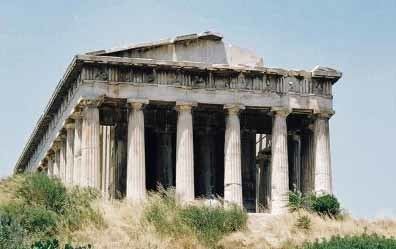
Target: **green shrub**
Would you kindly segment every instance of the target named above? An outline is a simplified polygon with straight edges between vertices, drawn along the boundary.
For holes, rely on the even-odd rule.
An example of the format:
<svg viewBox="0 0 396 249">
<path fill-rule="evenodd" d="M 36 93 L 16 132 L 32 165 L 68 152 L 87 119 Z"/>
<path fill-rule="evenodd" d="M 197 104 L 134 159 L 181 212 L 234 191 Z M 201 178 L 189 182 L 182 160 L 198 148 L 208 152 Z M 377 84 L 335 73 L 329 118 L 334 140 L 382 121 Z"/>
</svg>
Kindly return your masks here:
<svg viewBox="0 0 396 249">
<path fill-rule="evenodd" d="M 396 238 L 388 238 L 374 234 L 370 235 L 364 234 L 363 235 L 347 236 L 345 237 L 335 236 L 327 240 L 324 239 L 320 241 L 318 240 L 314 242 L 303 245 L 303 249 L 396 249 Z"/>
<path fill-rule="evenodd" d="M 21 223 L 26 230 L 30 233 L 36 233 L 51 234 L 55 231 L 57 224 L 58 219 L 58 215 L 54 212 L 41 207 L 28 207 L 23 209 L 23 213 L 21 215 Z"/>
<path fill-rule="evenodd" d="M 12 195 L 16 196 L 7 200 L 11 200 L 0 205 L 0 216 L 2 220 L 0 230 L 0 249 L 6 248 L 17 249 L 21 248 L 25 249 L 24 245 L 27 245 L 36 240 L 43 241 L 38 243 L 44 243 L 49 237 L 68 236 L 68 233 L 81 227 L 87 221 L 97 224 L 103 224 L 102 215 L 92 208 L 91 203 L 99 196 L 98 192 L 92 189 L 88 189 L 74 188 L 70 190 L 66 189 L 62 183 L 57 179 L 52 179 L 41 173 L 35 173 L 18 176 L 20 179 L 14 187 L 14 191 L 9 191 L 8 195 Z M 11 177 L 10 181 L 14 181 Z"/>
<path fill-rule="evenodd" d="M 25 244 L 24 239 L 26 235 L 24 230 L 22 226 L 15 220 L 13 216 L 0 210 L 0 249 L 23 249 Z"/>
<path fill-rule="evenodd" d="M 32 244 L 31 249 L 59 249 L 61 248 L 57 239 L 51 239 L 49 240 L 38 241 Z M 72 245 L 68 244 L 67 243 L 64 247 L 64 249 L 89 249 L 93 247 L 91 245 L 74 247 Z"/>
<path fill-rule="evenodd" d="M 172 192 L 167 191 L 156 195 L 151 195 L 148 202 L 145 207 L 144 212 L 144 219 L 153 225 L 155 229 L 159 234 L 177 237 L 182 237 L 190 234 L 207 246 L 212 247 L 225 235 L 242 229 L 246 226 L 247 218 L 246 212 L 237 207 L 232 207 L 225 209 L 221 207 L 191 206 L 179 206 L 176 202 Z"/>
<path fill-rule="evenodd" d="M 305 209 L 306 199 L 300 191 L 290 191 L 289 194 L 289 198 L 288 207 L 291 212 L 297 211 L 300 209 Z"/>
<path fill-rule="evenodd" d="M 293 191 L 295 192 L 289 192 L 289 201 L 288 206 L 290 211 L 293 212 L 303 209 L 320 215 L 324 215 L 328 216 L 332 218 L 337 218 L 340 216 L 341 212 L 340 204 L 335 196 L 329 194 L 316 196 L 315 194 L 308 194 L 304 195 L 300 192 Z"/>
<path fill-rule="evenodd" d="M 326 215 L 330 217 L 337 217 L 341 212 L 340 205 L 337 199 L 337 198 L 332 195 L 325 195 L 317 197 L 313 200 L 311 207 L 313 211 L 321 215 Z"/>
<path fill-rule="evenodd" d="M 198 239 L 208 245 L 213 245 L 219 240 L 226 234 L 243 229 L 246 226 L 247 216 L 245 212 L 239 208 L 235 207 L 225 209 L 217 207 L 194 206 L 190 206 L 181 209 L 179 214 L 183 224 L 186 224 L 196 235 Z"/>
<path fill-rule="evenodd" d="M 41 206 L 60 214 L 64 213 L 66 209 L 68 198 L 67 191 L 65 187 L 60 180 L 49 177 L 42 173 L 35 173 L 26 175 L 25 179 L 19 187 L 16 192 L 17 196 L 29 206 Z"/>
</svg>

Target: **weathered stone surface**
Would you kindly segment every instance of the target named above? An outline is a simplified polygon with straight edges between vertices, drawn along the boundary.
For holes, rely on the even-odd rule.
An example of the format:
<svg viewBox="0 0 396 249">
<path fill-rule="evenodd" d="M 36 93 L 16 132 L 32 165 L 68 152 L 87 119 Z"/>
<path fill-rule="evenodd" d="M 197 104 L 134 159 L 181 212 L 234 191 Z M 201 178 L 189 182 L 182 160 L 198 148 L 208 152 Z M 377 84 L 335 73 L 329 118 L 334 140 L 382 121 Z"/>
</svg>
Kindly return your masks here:
<svg viewBox="0 0 396 249">
<path fill-rule="evenodd" d="M 272 200 L 271 207 L 271 214 L 283 214 L 287 212 L 288 195 L 289 187 L 288 161 L 287 138 L 287 131 L 286 118 L 290 111 L 286 109 L 274 109 L 274 116 L 272 134 L 272 167 L 271 171 L 272 175 L 271 180 L 272 185 L 271 196 Z"/>
<path fill-rule="evenodd" d="M 315 192 L 321 194 L 332 194 L 332 185 L 331 162 L 330 148 L 329 125 L 329 119 L 332 114 L 322 113 L 318 114 L 314 124 L 314 137 L 315 169 Z"/>
<path fill-rule="evenodd" d="M 127 189 L 126 194 L 128 199 L 132 201 L 140 201 L 144 199 L 146 195 L 146 184 L 145 149 L 144 126 L 144 116 L 142 108 L 147 101 L 134 101 L 129 103 L 130 104 L 130 108 L 128 116 L 128 151 L 127 174 Z"/>
<path fill-rule="evenodd" d="M 238 115 L 240 110 L 245 107 L 238 105 L 230 105 L 225 107 L 227 111 L 224 153 L 224 201 L 230 204 L 234 204 L 240 207 L 244 206 L 243 205 L 242 200 L 242 184 L 241 161 L 241 144 L 240 123 Z"/>
<path fill-rule="evenodd" d="M 180 201 L 184 203 L 193 201 L 195 199 L 194 178 L 194 164 L 193 131 L 192 116 L 191 111 L 193 104 L 191 103 L 177 103 L 178 116 L 177 127 L 176 159 L 176 196 Z"/>
</svg>

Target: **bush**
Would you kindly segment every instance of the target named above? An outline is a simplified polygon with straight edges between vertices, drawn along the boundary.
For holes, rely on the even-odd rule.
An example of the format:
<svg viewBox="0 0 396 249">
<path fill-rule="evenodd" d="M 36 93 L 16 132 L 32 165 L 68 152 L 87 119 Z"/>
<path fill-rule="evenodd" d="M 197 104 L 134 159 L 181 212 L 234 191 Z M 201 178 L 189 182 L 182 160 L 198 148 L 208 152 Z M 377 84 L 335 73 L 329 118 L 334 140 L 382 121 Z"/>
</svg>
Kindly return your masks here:
<svg viewBox="0 0 396 249">
<path fill-rule="evenodd" d="M 242 229 L 246 226 L 247 218 L 246 212 L 237 207 L 232 207 L 225 209 L 221 207 L 193 206 L 181 206 L 176 203 L 172 190 L 170 191 L 163 191 L 159 194 L 151 194 L 151 195 L 144 209 L 144 219 L 154 226 L 155 230 L 160 234 L 176 237 L 183 237 L 191 235 L 207 246 L 212 247 L 225 235 Z"/>
<path fill-rule="evenodd" d="M 32 243 L 31 249 L 60 249 L 60 246 L 58 240 L 54 239 L 51 240 L 39 241 L 38 241 L 33 244 Z M 64 248 L 65 249 L 88 249 L 92 248 L 91 245 L 75 247 L 69 244 L 66 244 Z"/>
<path fill-rule="evenodd" d="M 40 207 L 30 207 L 22 209 L 21 218 L 21 223 L 26 230 L 31 233 L 37 233 L 39 232 L 45 234 L 52 234 L 55 230 L 57 225 L 58 217 L 56 213 L 50 210 Z"/>
<path fill-rule="evenodd" d="M 193 206 L 189 207 L 183 208 L 180 211 L 180 218 L 184 224 L 194 231 L 198 239 L 208 245 L 214 245 L 218 241 L 226 234 L 243 229 L 246 226 L 247 216 L 245 212 L 239 208 L 235 207 L 225 209 L 217 207 Z"/>
<path fill-rule="evenodd" d="M 396 249 L 396 238 L 388 238 L 374 234 L 370 235 L 364 234 L 363 235 L 349 236 L 344 237 L 336 236 L 333 237 L 328 240 L 323 239 L 322 241 L 317 241 L 310 243 L 305 244 L 302 249 Z"/>
<path fill-rule="evenodd" d="M 288 206 L 290 211 L 293 212 L 298 211 L 302 209 L 321 215 L 325 215 L 334 218 L 338 218 L 341 213 L 340 205 L 336 197 L 328 194 L 324 195 L 317 196 L 314 194 L 310 194 L 304 195 L 299 192 L 289 192 L 289 201 Z"/>
<path fill-rule="evenodd" d="M 25 232 L 23 228 L 14 218 L 14 217 L 0 210 L 0 249 L 21 249 L 23 248 L 25 244 L 24 245 Z"/>
<path fill-rule="evenodd" d="M 314 199 L 311 206 L 312 210 L 317 213 L 321 215 L 326 215 L 330 217 L 337 217 L 341 212 L 340 205 L 337 199 L 337 198 L 332 195 L 325 195 L 314 198 Z"/>
<path fill-rule="evenodd" d="M 17 249 L 21 248 L 25 249 L 24 245 L 29 245 L 31 241 L 40 240 L 45 241 L 49 238 L 61 234 L 68 237 L 68 233 L 81 227 L 87 221 L 102 225 L 103 221 L 101 215 L 91 207 L 91 202 L 99 196 L 95 190 L 89 189 L 74 188 L 68 191 L 59 180 L 50 178 L 43 174 L 37 173 L 17 176 L 21 179 L 15 187 L 14 194 L 16 198 L 8 198 L 9 201 L 0 206 L 0 216 L 1 220 L 0 225 L 0 249 L 7 248 Z M 39 243 L 51 243 L 49 242 L 36 242 Z M 9 181 L 13 181 L 12 177 Z"/>
<path fill-rule="evenodd" d="M 65 187 L 60 180 L 49 177 L 42 173 L 36 173 L 27 175 L 22 183 L 17 190 L 16 195 L 22 200 L 29 206 L 40 206 L 53 211 L 59 214 L 63 214 L 66 208 L 68 199 L 67 191 Z"/>
</svg>

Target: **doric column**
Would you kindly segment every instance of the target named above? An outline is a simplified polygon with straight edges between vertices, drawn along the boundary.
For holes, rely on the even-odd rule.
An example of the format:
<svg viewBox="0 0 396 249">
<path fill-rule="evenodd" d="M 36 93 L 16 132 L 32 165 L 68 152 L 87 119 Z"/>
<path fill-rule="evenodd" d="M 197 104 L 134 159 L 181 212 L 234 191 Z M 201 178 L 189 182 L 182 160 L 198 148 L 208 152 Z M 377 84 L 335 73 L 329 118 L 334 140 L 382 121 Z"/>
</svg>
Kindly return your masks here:
<svg viewBox="0 0 396 249">
<path fill-rule="evenodd" d="M 81 185 L 84 186 L 94 187 L 95 188 L 100 189 L 100 146 L 99 131 L 100 127 L 99 118 L 99 111 L 97 106 L 97 102 L 93 100 L 84 100 L 82 103 L 83 107 L 82 130 L 81 150 L 82 156 L 81 171 L 82 181 Z"/>
<path fill-rule="evenodd" d="M 176 155 L 176 197 L 182 202 L 189 202 L 193 201 L 195 197 L 194 182 L 194 163 L 193 140 L 193 133 L 192 112 L 191 114 L 192 104 L 190 103 L 177 103 L 178 118 L 177 123 L 177 132 Z"/>
<path fill-rule="evenodd" d="M 308 129 L 306 130 L 305 130 L 301 137 L 301 170 L 302 174 L 301 185 L 301 189 L 302 193 L 312 193 L 314 190 L 314 159 L 315 161 L 314 152 L 314 142 L 312 130 Z"/>
<path fill-rule="evenodd" d="M 314 145 L 315 161 L 314 159 L 315 167 L 315 192 L 321 194 L 332 194 L 332 183 L 331 160 L 330 148 L 329 127 L 329 119 L 333 113 L 321 113 L 317 115 L 314 124 Z"/>
<path fill-rule="evenodd" d="M 54 155 L 52 151 L 51 150 L 48 152 L 47 159 L 48 171 L 48 175 L 49 177 L 53 177 L 54 175 Z"/>
<path fill-rule="evenodd" d="M 224 107 L 227 111 L 226 122 L 225 138 L 224 153 L 224 201 L 228 204 L 234 204 L 240 207 L 243 207 L 242 188 L 241 156 L 241 136 L 240 127 L 239 112 L 243 107 L 239 105 L 230 105 Z"/>
<path fill-rule="evenodd" d="M 73 117 L 75 126 L 74 131 L 74 146 L 73 150 L 74 154 L 73 163 L 73 183 L 76 185 L 82 185 L 82 177 L 83 175 L 81 171 L 82 171 L 81 162 L 81 149 L 82 129 L 82 118 L 81 113 L 75 113 L 71 116 Z"/>
<path fill-rule="evenodd" d="M 128 117 L 128 148 L 127 171 L 127 190 L 126 194 L 128 199 L 134 201 L 139 201 L 144 199 L 146 195 L 146 190 L 145 157 L 145 147 L 144 124 L 144 114 L 142 108 L 147 101 L 132 101 L 129 103 L 130 107 Z"/>
<path fill-rule="evenodd" d="M 66 139 L 65 135 L 61 135 L 60 137 L 59 144 L 60 142 L 59 159 L 59 177 L 64 184 L 66 180 Z"/>
<path fill-rule="evenodd" d="M 55 141 L 52 148 L 54 152 L 54 154 L 53 159 L 54 157 L 53 166 L 53 177 L 60 178 L 60 143 L 59 141 Z"/>
<path fill-rule="evenodd" d="M 288 149 L 292 149 L 291 154 L 292 152 L 292 157 L 290 161 L 292 162 L 292 166 L 291 164 L 292 170 L 291 174 L 292 179 L 289 179 L 289 185 L 293 191 L 294 190 L 301 191 L 301 156 L 300 158 L 301 152 L 301 145 L 300 136 L 294 133 L 291 137 L 292 143 L 291 141 L 292 146 L 293 147 Z"/>
<path fill-rule="evenodd" d="M 212 198 L 215 192 L 215 185 L 214 178 L 216 161 L 215 156 L 216 151 L 215 142 L 215 133 L 211 129 L 207 123 L 207 127 L 202 131 L 201 130 L 199 148 L 195 148 L 198 150 L 199 159 L 200 163 L 194 167 L 199 167 L 197 171 L 198 173 L 198 185 L 200 189 L 196 190 L 208 198 Z"/>
<path fill-rule="evenodd" d="M 157 139 L 158 147 L 156 155 L 157 155 L 156 162 L 156 181 L 162 184 L 166 188 L 173 186 L 174 180 L 174 170 L 173 172 L 174 161 L 172 143 L 172 134 L 170 130 L 166 128 L 163 130 L 158 131 L 157 135 Z"/>
<path fill-rule="evenodd" d="M 68 123 L 65 125 L 66 131 L 66 179 L 65 184 L 70 185 L 74 184 L 73 180 L 74 174 L 74 143 L 75 127 L 74 123 Z"/>
<path fill-rule="evenodd" d="M 288 196 L 289 186 L 288 163 L 287 135 L 286 117 L 290 112 L 286 109 L 277 109 L 273 110 L 274 114 L 272 132 L 272 154 L 271 167 L 272 165 L 271 174 L 271 181 L 272 185 L 271 190 L 271 214 L 283 214 L 287 212 Z"/>
</svg>

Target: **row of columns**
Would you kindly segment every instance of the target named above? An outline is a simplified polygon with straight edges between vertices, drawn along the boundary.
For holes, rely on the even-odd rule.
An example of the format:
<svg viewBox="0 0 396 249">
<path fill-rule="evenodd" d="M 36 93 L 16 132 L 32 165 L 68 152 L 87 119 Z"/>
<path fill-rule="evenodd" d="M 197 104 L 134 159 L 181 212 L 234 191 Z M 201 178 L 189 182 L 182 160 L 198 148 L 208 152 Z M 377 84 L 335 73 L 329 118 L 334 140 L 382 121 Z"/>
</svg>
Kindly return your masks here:
<svg viewBox="0 0 396 249">
<path fill-rule="evenodd" d="M 100 154 L 100 133 L 99 111 L 95 101 L 86 100 L 83 104 L 82 112 L 75 113 L 72 117 L 75 123 L 66 124 L 66 136 L 60 136 L 52 148 L 54 153 L 48 155 L 48 174 L 62 179 L 66 184 L 92 187 L 106 191 L 102 188 Z M 133 201 L 140 201 L 146 197 L 146 178 L 144 122 L 143 106 L 149 103 L 145 100 L 131 100 L 129 104 L 128 121 L 127 172 L 126 197 Z M 177 103 L 178 118 L 177 123 L 176 158 L 176 196 L 178 200 L 184 203 L 193 201 L 195 197 L 194 182 L 194 155 L 192 109 L 195 104 L 189 103 Z M 289 185 L 287 135 L 287 126 L 286 121 L 289 111 L 284 109 L 273 109 L 272 146 L 271 171 L 271 213 L 276 214 L 286 213 L 287 208 Z M 243 107 L 239 105 L 226 105 L 226 123 L 224 147 L 224 200 L 226 204 L 235 204 L 242 207 L 243 203 L 242 190 L 241 136 L 239 114 Z M 328 120 L 330 116 L 321 114 L 316 119 L 314 124 L 313 151 L 315 192 L 332 193 L 329 130 Z"/>
</svg>

